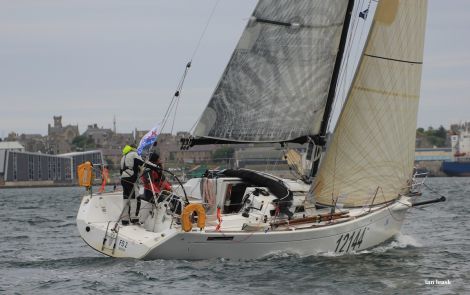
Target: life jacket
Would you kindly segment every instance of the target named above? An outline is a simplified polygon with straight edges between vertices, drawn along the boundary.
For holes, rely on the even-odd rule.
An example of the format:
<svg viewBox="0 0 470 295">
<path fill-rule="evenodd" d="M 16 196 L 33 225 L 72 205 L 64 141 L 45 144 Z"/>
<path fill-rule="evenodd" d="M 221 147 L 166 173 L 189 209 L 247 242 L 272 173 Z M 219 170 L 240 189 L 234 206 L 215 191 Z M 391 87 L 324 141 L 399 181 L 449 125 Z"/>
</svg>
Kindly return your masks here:
<svg viewBox="0 0 470 295">
<path fill-rule="evenodd" d="M 147 190 L 152 191 L 152 186 L 153 184 L 153 192 L 158 193 L 159 193 L 163 190 L 171 191 L 171 184 L 167 181 L 166 181 L 165 177 L 161 172 L 153 171 L 148 171 L 150 172 L 144 173 L 141 177 L 142 182 L 144 185 L 144 189 Z M 151 186 L 150 182 L 153 182 Z M 156 165 L 160 166 L 159 163 Z"/>
<path fill-rule="evenodd" d="M 139 156 L 135 150 L 129 150 L 121 159 L 120 165 L 121 171 L 121 178 L 137 178 L 136 172 L 134 170 L 134 165 L 135 159 L 140 159 L 138 160 L 142 161 L 141 157 Z"/>
</svg>

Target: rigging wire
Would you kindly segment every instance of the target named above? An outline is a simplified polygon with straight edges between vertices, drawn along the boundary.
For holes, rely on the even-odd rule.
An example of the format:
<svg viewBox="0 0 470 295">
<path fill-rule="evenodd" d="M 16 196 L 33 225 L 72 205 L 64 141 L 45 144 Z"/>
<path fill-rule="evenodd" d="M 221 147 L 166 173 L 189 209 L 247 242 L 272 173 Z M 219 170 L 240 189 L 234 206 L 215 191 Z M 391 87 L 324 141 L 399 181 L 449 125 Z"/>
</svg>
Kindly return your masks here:
<svg viewBox="0 0 470 295">
<path fill-rule="evenodd" d="M 185 70 L 179 82 L 176 90 L 172 97 L 169 105 L 166 110 L 163 118 L 161 124 L 161 132 L 163 131 L 168 121 L 173 109 L 177 103 L 177 101 L 180 96 L 184 83 L 186 77 L 189 70 L 191 66 L 191 61 L 186 64 Z"/>
<path fill-rule="evenodd" d="M 197 44 L 191 56 L 191 61 L 193 60 L 195 56 L 198 51 L 202 41 L 203 37 L 204 37 L 211 20 L 213 16 L 220 1 L 221 0 L 216 0 L 216 3 L 215 3 L 211 12 L 208 18 L 204 28 L 201 34 Z"/>
<path fill-rule="evenodd" d="M 173 112 L 172 128 L 170 132 L 173 133 L 179 102 L 184 84 L 186 78 L 189 70 L 196 55 L 200 47 L 202 41 L 205 35 L 209 25 L 212 19 L 220 0 L 216 0 L 202 32 L 200 35 L 194 50 L 193 51 L 189 60 L 186 65 L 185 69 L 181 78 L 178 84 L 175 92 L 172 97 L 161 122 L 161 128 L 160 132 L 162 132 L 167 124 L 170 117 Z"/>
</svg>

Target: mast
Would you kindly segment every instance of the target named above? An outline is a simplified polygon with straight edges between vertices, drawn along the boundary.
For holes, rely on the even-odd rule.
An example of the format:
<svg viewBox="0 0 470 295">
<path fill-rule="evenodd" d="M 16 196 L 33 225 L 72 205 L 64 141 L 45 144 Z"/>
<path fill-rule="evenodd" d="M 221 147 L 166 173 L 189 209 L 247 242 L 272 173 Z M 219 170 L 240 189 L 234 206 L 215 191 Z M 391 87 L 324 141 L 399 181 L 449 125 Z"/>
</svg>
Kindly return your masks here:
<svg viewBox="0 0 470 295">
<path fill-rule="evenodd" d="M 323 145 L 322 146 L 326 145 L 326 136 L 329 118 L 331 114 L 333 104 L 335 97 L 337 84 L 342 61 L 345 49 L 347 37 L 349 29 L 350 22 L 352 15 L 352 11 L 354 7 L 354 0 L 349 0 L 346 13 L 342 32 L 340 40 L 338 52 L 335 63 L 332 77 L 329 90 L 323 117 L 319 133 L 319 137 L 323 139 L 319 142 Z M 309 177 L 314 177 L 317 173 L 321 157 L 318 157 L 312 165 Z"/>
</svg>

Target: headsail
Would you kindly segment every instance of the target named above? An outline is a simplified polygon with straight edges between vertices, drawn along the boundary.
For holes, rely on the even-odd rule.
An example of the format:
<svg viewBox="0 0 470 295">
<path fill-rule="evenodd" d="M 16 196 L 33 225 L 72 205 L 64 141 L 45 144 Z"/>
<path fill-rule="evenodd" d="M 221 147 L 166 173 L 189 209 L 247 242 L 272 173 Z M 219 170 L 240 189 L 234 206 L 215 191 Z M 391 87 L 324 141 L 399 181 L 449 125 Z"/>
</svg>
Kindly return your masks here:
<svg viewBox="0 0 470 295">
<path fill-rule="evenodd" d="M 281 1 L 271 0 L 260 0 L 227 66 L 209 103 L 195 129 L 193 136 L 239 142 L 267 142 L 286 141 L 305 136 L 318 134 L 323 116 L 342 30 L 345 19 L 348 0 L 285 0 Z"/>
<path fill-rule="evenodd" d="M 337 203 L 352 207 L 383 203 L 398 197 L 399 194 L 405 192 L 412 173 L 415 144 L 415 135 L 422 66 L 427 0 L 384 0 L 379 2 L 369 36 L 347 99 L 339 118 L 328 149 L 312 188 L 318 203 L 329 205 Z"/>
</svg>

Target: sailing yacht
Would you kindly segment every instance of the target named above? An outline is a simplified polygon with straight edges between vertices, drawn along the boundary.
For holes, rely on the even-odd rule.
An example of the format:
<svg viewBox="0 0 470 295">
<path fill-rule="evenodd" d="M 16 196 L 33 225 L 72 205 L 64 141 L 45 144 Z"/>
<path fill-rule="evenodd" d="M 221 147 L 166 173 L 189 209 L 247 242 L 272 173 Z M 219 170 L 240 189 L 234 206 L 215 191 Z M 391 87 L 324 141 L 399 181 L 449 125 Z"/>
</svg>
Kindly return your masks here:
<svg viewBox="0 0 470 295">
<path fill-rule="evenodd" d="M 399 232 L 406 214 L 412 206 L 414 148 L 423 54 L 427 0 L 379 0 L 363 51 L 333 133 L 327 141 L 327 132 L 341 68 L 348 60 L 345 49 L 354 5 L 353 0 L 260 0 L 256 7 L 218 84 L 191 137 L 185 141 L 185 148 L 200 144 L 273 143 L 288 144 L 292 142 L 306 144 L 320 156 L 314 157 L 309 179 L 287 180 L 265 173 L 243 169 L 232 169 L 211 172 L 201 178 L 192 179 L 170 192 L 164 192 L 152 203 L 142 202 L 140 224 L 124 226 L 119 222 L 123 209 L 121 193 L 84 196 L 76 219 L 81 238 L 92 248 L 108 256 L 144 259 L 208 259 L 218 257 L 237 259 L 254 259 L 281 252 L 302 255 L 313 255 L 326 252 L 345 253 L 371 248 L 388 240 Z"/>
</svg>

